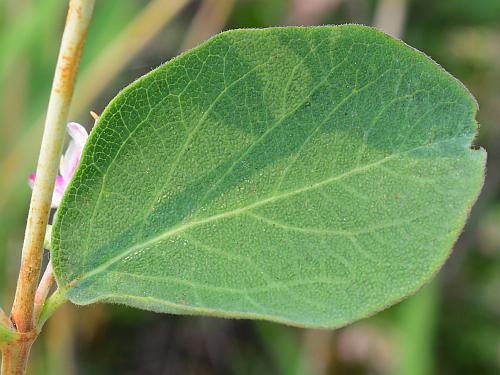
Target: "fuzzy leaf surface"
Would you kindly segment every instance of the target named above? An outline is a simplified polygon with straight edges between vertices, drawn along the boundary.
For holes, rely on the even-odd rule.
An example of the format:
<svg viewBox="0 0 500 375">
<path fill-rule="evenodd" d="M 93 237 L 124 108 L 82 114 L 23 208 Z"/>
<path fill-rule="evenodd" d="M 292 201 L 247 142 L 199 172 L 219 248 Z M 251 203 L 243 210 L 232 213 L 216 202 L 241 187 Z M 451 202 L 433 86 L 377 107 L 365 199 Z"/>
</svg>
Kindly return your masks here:
<svg viewBox="0 0 500 375">
<path fill-rule="evenodd" d="M 265 319 L 301 326 L 338 327 L 374 313 L 415 292 L 434 275 L 448 257 L 482 185 L 486 152 L 469 148 L 476 133 L 476 103 L 465 88 L 423 54 L 375 30 L 360 26 L 349 25 L 336 27 L 263 29 L 227 31 L 147 74 L 120 93 L 105 110 L 90 137 L 79 168 L 59 208 L 53 231 L 53 263 L 59 285 L 73 303 L 114 302 L 160 312 Z"/>
</svg>

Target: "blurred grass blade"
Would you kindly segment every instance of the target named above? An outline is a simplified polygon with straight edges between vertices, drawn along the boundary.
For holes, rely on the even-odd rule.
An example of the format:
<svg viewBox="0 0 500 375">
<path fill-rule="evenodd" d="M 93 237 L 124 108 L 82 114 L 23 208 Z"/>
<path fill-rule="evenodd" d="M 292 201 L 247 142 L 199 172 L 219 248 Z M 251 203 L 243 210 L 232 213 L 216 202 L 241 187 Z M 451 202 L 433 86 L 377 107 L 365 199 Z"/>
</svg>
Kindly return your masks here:
<svg viewBox="0 0 500 375">
<path fill-rule="evenodd" d="M 253 324 L 262 341 L 264 347 L 266 351 L 270 356 L 279 374 L 294 375 L 307 374 L 311 373 L 311 369 L 309 369 L 304 360 L 302 353 L 302 347 L 300 337 L 293 331 L 287 327 L 267 322 L 257 321 Z"/>
<path fill-rule="evenodd" d="M 380 30 L 396 38 L 401 38 L 405 22 L 406 16 L 407 0 L 379 0 L 375 13 L 374 20 L 374 26 Z"/>
<path fill-rule="evenodd" d="M 61 5 L 66 2 L 62 0 L 46 0 L 44 1 L 38 1 L 34 2 L 33 8 L 25 12 L 18 21 L 17 21 L 10 27 L 8 32 L 3 32 L 0 36 L 0 51 L 3 51 L 0 55 L 0 81 L 3 81 L 11 65 L 19 55 L 28 50 L 37 42 L 39 35 L 38 31 L 46 24 L 53 22 L 55 18 L 59 15 L 58 9 L 65 9 Z"/>
<path fill-rule="evenodd" d="M 401 330 L 401 340 L 402 354 L 399 368 L 396 372 L 397 375 L 424 375 L 431 374 L 435 368 L 434 361 L 434 343 L 436 331 L 436 322 L 438 313 L 439 295 L 439 288 L 436 282 L 433 282 L 413 297 L 400 305 L 399 327 Z"/>
<path fill-rule="evenodd" d="M 153 0 L 147 6 L 116 38 L 110 45 L 103 49 L 101 54 L 92 63 L 88 68 L 84 69 L 79 78 L 71 111 L 69 117 L 74 117 L 85 110 L 89 109 L 91 103 L 113 80 L 126 66 L 161 30 L 169 22 L 188 4 L 190 0 Z M 12 194 L 29 173 L 28 165 L 34 157 L 32 150 L 36 150 L 36 145 L 41 136 L 44 114 L 31 129 L 23 135 L 1 163 L 0 172 L 5 178 L 0 179 L 0 210 L 11 198 Z"/>
<path fill-rule="evenodd" d="M 164 27 L 169 22 L 188 4 L 190 0 L 152 0 L 144 9 L 127 27 L 119 36 L 106 47 L 103 51 L 82 74 L 80 79 L 81 85 L 77 87 L 75 94 L 75 101 L 70 116 L 75 116 L 86 110 L 90 110 L 89 106 L 92 102 L 112 81 L 124 68 Z"/>
<path fill-rule="evenodd" d="M 182 51 L 191 49 L 215 34 L 222 31 L 235 5 L 235 0 L 204 0 L 197 12 L 192 22 L 180 49 Z"/>
</svg>

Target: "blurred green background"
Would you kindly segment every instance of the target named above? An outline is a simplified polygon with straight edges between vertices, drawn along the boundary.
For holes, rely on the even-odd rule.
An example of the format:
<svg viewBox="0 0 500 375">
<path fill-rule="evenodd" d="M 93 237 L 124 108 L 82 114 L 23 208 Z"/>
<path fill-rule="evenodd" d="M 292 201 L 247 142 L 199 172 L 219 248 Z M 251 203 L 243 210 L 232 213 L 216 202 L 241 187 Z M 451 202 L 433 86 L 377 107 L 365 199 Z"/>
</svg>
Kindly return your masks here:
<svg viewBox="0 0 500 375">
<path fill-rule="evenodd" d="M 29 374 L 416 374 L 500 374 L 500 0 L 141 0 L 98 0 L 83 57 L 70 118 L 91 128 L 90 109 L 98 113 L 121 88 L 183 50 L 193 47 L 219 31 L 232 28 L 351 23 L 374 25 L 428 54 L 469 88 L 480 104 L 479 121 L 482 129 L 476 143 L 488 150 L 488 169 L 485 187 L 453 254 L 436 280 L 410 299 L 378 315 L 334 332 L 291 328 L 271 323 L 159 315 L 118 306 L 100 305 L 82 308 L 67 305 L 50 321 L 34 348 Z M 30 193 L 26 178 L 35 168 L 45 112 L 68 0 L 0 0 L 0 303 L 6 311 L 12 302 Z"/>
</svg>

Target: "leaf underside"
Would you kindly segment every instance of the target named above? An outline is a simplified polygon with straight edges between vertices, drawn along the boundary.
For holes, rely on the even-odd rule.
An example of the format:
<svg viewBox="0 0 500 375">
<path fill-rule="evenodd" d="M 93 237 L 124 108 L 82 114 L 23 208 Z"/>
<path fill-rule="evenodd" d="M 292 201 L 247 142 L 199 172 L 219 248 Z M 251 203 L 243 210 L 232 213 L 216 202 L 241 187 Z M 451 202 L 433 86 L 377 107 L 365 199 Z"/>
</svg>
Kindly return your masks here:
<svg viewBox="0 0 500 375">
<path fill-rule="evenodd" d="M 227 31 L 147 74 L 120 93 L 107 107 L 90 137 L 77 172 L 59 208 L 53 231 L 53 262 L 58 283 L 72 303 L 114 302 L 160 312 L 265 319 L 301 326 L 338 327 L 381 310 L 419 289 L 444 263 L 482 186 L 486 152 L 469 148 L 476 133 L 476 103 L 463 86 L 423 54 L 375 30 L 361 26 L 348 25 L 335 27 L 285 28 Z"/>
</svg>

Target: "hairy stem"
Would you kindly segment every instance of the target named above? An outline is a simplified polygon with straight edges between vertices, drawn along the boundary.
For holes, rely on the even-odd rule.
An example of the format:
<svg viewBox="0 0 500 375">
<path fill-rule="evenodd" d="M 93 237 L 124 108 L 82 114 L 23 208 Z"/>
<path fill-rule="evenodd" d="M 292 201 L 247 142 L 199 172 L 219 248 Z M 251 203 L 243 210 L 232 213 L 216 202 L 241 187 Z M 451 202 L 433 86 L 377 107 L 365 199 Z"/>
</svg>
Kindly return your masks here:
<svg viewBox="0 0 500 375">
<path fill-rule="evenodd" d="M 22 252 L 21 265 L 11 317 L 16 328 L 21 334 L 33 332 L 35 328 L 34 312 L 35 296 L 40 275 L 44 241 L 51 203 L 52 196 L 65 134 L 65 128 L 81 53 L 94 5 L 94 0 L 70 0 L 68 14 L 60 48 L 45 124 L 40 153 L 37 166 L 37 175 L 32 194 Z M 11 345 L 3 352 L 2 375 L 13 374 L 23 374 L 25 370 L 28 356 L 33 339 L 28 340 L 19 340 Z"/>
</svg>

